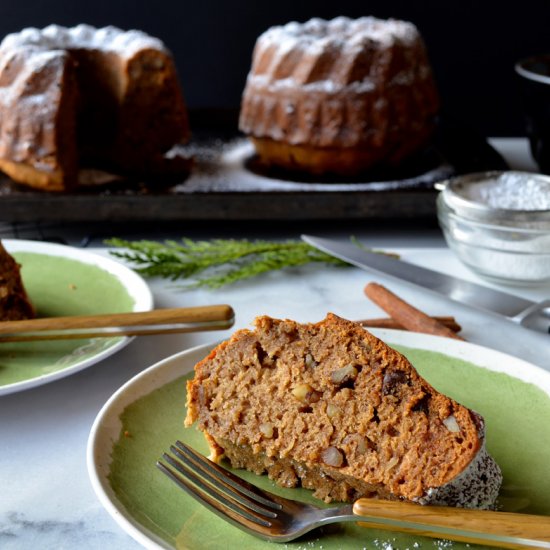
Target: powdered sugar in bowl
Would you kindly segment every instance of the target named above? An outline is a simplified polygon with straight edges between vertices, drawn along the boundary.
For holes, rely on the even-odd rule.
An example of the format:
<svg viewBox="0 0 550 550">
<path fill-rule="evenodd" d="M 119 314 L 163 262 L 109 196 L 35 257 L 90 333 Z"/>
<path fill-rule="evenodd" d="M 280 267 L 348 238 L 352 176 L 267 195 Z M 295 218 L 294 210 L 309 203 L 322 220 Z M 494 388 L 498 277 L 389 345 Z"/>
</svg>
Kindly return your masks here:
<svg viewBox="0 0 550 550">
<path fill-rule="evenodd" d="M 550 284 L 550 177 L 532 173 L 515 171 L 493 171 L 457 177 L 437 184 L 440 191 L 437 201 L 438 220 L 448 244 L 464 264 L 483 277 L 502 283 L 528 285 Z"/>
</svg>

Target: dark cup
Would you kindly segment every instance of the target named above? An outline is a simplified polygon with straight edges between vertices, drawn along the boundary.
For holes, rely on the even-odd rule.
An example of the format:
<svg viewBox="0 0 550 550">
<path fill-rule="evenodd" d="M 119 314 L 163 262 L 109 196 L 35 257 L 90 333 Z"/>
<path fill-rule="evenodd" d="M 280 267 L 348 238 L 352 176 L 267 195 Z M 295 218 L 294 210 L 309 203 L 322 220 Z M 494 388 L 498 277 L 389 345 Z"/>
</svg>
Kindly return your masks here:
<svg viewBox="0 0 550 550">
<path fill-rule="evenodd" d="M 523 99 L 527 137 L 529 138 L 531 152 L 542 173 L 550 174 L 550 54 L 531 56 L 516 63 L 515 70 L 521 81 L 521 88 Z"/>
</svg>

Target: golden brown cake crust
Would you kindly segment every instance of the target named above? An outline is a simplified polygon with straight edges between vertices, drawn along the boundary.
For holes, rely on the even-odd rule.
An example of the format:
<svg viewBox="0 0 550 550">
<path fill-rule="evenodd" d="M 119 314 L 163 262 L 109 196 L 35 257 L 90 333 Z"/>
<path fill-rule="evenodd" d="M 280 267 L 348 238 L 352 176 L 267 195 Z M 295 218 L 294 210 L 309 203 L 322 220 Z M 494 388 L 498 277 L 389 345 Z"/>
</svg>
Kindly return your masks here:
<svg viewBox="0 0 550 550">
<path fill-rule="evenodd" d="M 262 163 L 321 174 L 325 172 L 350 175 L 381 163 L 396 164 L 426 144 L 434 129 L 439 99 L 423 40 L 415 26 L 408 22 L 364 17 L 356 20 L 340 17 L 330 21 L 313 19 L 303 24 L 290 23 L 282 27 L 273 27 L 258 38 L 254 51 L 252 65 L 243 94 L 239 126 L 241 130 L 261 145 L 257 151 Z M 338 149 L 341 163 L 331 157 Z"/>
<path fill-rule="evenodd" d="M 0 321 L 29 319 L 35 317 L 35 310 L 27 295 L 20 273 L 20 266 L 10 254 L 5 249 L 0 241 Z"/>
<path fill-rule="evenodd" d="M 187 427 L 196 421 L 214 447 L 213 458 L 219 458 L 223 452 L 235 466 L 245 467 L 259 473 L 266 471 L 272 478 L 286 486 L 302 485 L 315 489 L 317 496 L 326 500 L 349 500 L 374 493 L 380 496 L 418 501 L 435 488 L 444 486 L 468 468 L 483 446 L 483 424 L 479 416 L 438 392 L 418 375 L 407 359 L 358 325 L 329 313 L 324 321 L 312 325 L 262 317 L 256 318 L 256 331 L 240 330 L 195 366 L 195 378 L 187 383 Z"/>
<path fill-rule="evenodd" d="M 432 126 L 425 128 L 424 132 L 418 134 L 406 142 L 392 144 L 387 143 L 380 147 L 352 147 L 346 148 L 330 147 L 313 147 L 305 145 L 294 145 L 266 138 L 251 138 L 260 162 L 268 167 L 274 165 L 292 171 L 304 171 L 316 175 L 332 174 L 347 177 L 352 177 L 379 164 L 383 164 L 387 167 L 397 167 L 401 161 L 427 141 L 432 132 Z"/>
</svg>

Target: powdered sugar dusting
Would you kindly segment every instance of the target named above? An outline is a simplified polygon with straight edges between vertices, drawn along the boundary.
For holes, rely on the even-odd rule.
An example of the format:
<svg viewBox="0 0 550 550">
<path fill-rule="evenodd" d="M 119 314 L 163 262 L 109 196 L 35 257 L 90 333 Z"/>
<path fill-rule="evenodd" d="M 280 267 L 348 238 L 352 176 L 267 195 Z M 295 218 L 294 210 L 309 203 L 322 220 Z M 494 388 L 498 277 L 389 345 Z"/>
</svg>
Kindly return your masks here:
<svg viewBox="0 0 550 550">
<path fill-rule="evenodd" d="M 196 169 L 193 177 L 175 188 L 180 193 L 237 192 L 299 193 L 306 192 L 327 193 L 387 191 L 393 189 L 413 189 L 431 187 L 434 181 L 439 181 L 453 170 L 449 164 L 443 164 L 416 176 L 393 181 L 340 182 L 316 181 L 293 181 L 273 174 L 257 173 L 247 168 L 247 162 L 254 157 L 254 147 L 250 140 L 239 138 L 225 144 L 221 142 L 196 148 L 188 145 L 183 148 L 186 155 L 194 155 L 196 162 Z"/>
<path fill-rule="evenodd" d="M 369 546 L 358 546 L 356 550 L 415 550 L 419 549 L 444 550 L 450 550 L 456 547 L 452 541 L 445 539 L 433 539 L 428 541 L 408 543 L 403 544 L 389 534 L 387 538 L 374 539 Z M 333 548 L 330 544 L 325 546 L 320 539 L 317 539 L 291 545 L 293 550 L 323 550 L 327 547 Z M 280 546 L 285 550 L 289 550 L 290 546 L 285 544 Z M 466 548 L 470 548 L 470 544 L 466 544 L 462 543 Z"/>
<path fill-rule="evenodd" d="M 290 77 L 283 79 L 274 80 L 270 75 L 260 74 L 251 74 L 248 77 L 248 82 L 257 89 L 263 88 L 273 91 L 289 89 L 293 89 L 299 86 L 305 93 L 320 92 L 331 94 L 336 94 L 344 90 L 360 94 L 370 92 L 376 90 L 376 85 L 374 81 L 368 77 L 360 81 L 353 82 L 344 86 L 330 79 L 319 80 L 303 84 L 298 83 L 294 78 Z M 405 78 L 410 81 L 410 75 Z"/>
<path fill-rule="evenodd" d="M 147 49 L 167 51 L 161 41 L 137 30 L 126 31 L 110 26 L 98 29 L 88 25 L 82 24 L 72 28 L 50 25 L 43 29 L 26 28 L 19 32 L 7 35 L 0 45 L 0 106 L 11 110 L 13 114 L 0 120 L 0 157 L 23 163 L 31 154 L 38 159 L 53 155 L 57 147 L 53 129 L 60 92 L 59 83 L 63 81 L 63 77 L 71 50 L 100 50 L 104 52 L 112 52 L 126 59 L 132 58 L 137 52 Z M 18 135 L 35 135 L 43 138 L 32 141 L 19 139 Z M 40 160 L 36 160 L 35 166 L 41 169 Z M 47 161 L 44 169 L 50 169 Z"/>
<path fill-rule="evenodd" d="M 515 172 L 506 172 L 493 179 L 487 180 L 475 185 L 470 186 L 465 194 L 466 198 L 486 205 L 492 208 L 529 211 L 542 210 L 550 210 L 550 179 L 544 179 L 539 176 Z"/>
<path fill-rule="evenodd" d="M 281 45 L 289 42 L 294 45 L 298 40 L 302 48 L 314 47 L 321 39 L 328 43 L 337 43 L 339 47 L 352 49 L 368 40 L 382 43 L 388 45 L 398 42 L 409 44 L 415 41 L 418 36 L 418 31 L 413 23 L 393 19 L 383 20 L 371 16 L 354 19 L 342 16 L 328 21 L 318 18 L 314 18 L 302 24 L 295 22 L 291 22 L 283 26 L 276 26 L 269 29 L 260 36 L 259 40 L 264 43 L 274 43 Z"/>
<path fill-rule="evenodd" d="M 311 86 L 312 82 L 304 82 L 303 68 L 296 60 L 307 57 L 310 61 L 318 59 L 326 52 L 334 59 L 341 60 L 330 73 L 315 79 L 315 86 L 329 93 L 345 89 L 360 93 L 373 90 L 372 80 L 363 76 L 357 81 L 349 83 L 347 76 L 356 60 L 366 52 L 374 49 L 380 51 L 390 50 L 397 44 L 404 50 L 421 48 L 421 37 L 416 27 L 410 22 L 391 19 L 385 20 L 369 17 L 354 19 L 346 17 L 338 17 L 329 21 L 315 18 L 303 23 L 291 22 L 283 26 L 272 27 L 263 33 L 257 40 L 254 57 L 255 63 L 248 79 L 248 83 L 256 87 L 268 87 L 284 88 L 290 84 L 294 87 L 305 84 Z M 395 75 L 388 75 L 391 85 L 408 85 L 419 77 L 428 78 L 431 74 L 430 68 L 415 62 Z"/>
<path fill-rule="evenodd" d="M 483 418 L 479 415 L 474 413 L 478 429 L 478 435 L 482 443 L 475 457 L 462 472 L 448 483 L 442 486 L 428 489 L 426 495 L 418 499 L 419 504 L 443 505 L 482 509 L 495 509 L 496 503 L 503 478 L 500 468 L 487 451 L 485 441 L 485 424 Z"/>
<path fill-rule="evenodd" d="M 0 49 L 0 74 L 4 76 L 0 91 L 0 105 L 16 114 L 25 112 L 25 116 L 17 116 L 5 117 L 0 120 L 0 157 L 9 158 L 16 162 L 22 162 L 31 153 L 39 157 L 47 157 L 55 152 L 56 146 L 51 132 L 56 110 L 55 95 L 60 93 L 54 83 L 61 80 L 67 53 L 60 51 L 37 51 L 31 57 L 20 53 L 13 53 Z M 44 139 L 30 142 L 24 139 L 14 139 L 15 135 L 43 134 Z M 37 90 L 27 84 L 36 78 L 42 79 L 44 86 Z M 18 71 L 11 71 L 13 76 L 9 77 L 7 68 L 11 63 L 18 66 Z M 13 110 L 14 105 L 18 105 L 18 111 Z M 46 121 L 41 125 L 40 120 Z M 50 168 L 47 164 L 45 170 Z"/>
<path fill-rule="evenodd" d="M 26 28 L 20 32 L 7 35 L 0 45 L 0 50 L 19 48 L 28 48 L 37 50 L 92 49 L 110 51 L 127 56 L 133 55 L 136 51 L 149 48 L 166 50 L 165 46 L 159 39 L 152 37 L 141 31 L 136 30 L 124 31 L 118 28 L 111 26 L 98 29 L 86 24 L 81 24 L 71 28 L 55 25 L 51 25 L 41 30 L 36 28 Z"/>
</svg>

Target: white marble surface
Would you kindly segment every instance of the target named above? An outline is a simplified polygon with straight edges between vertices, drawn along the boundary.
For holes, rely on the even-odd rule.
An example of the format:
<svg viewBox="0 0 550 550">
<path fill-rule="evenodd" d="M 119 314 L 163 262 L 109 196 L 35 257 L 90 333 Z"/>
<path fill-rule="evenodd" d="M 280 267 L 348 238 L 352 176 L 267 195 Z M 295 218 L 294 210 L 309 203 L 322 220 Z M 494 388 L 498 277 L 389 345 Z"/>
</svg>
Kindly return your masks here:
<svg viewBox="0 0 550 550">
<path fill-rule="evenodd" d="M 0 401 L 0 549 L 134 549 L 140 546 L 124 533 L 101 506 L 90 485 L 86 468 L 86 444 L 91 425 L 103 404 L 124 382 L 155 362 L 188 347 L 229 335 L 232 330 L 218 333 L 140 337 L 114 356 L 77 374 L 44 386 L 2 397 Z M 216 291 L 182 291 L 175 284 L 158 280 L 150 281 L 157 307 L 167 307 L 229 303 L 237 311 L 236 328 L 247 326 L 257 314 L 288 317 L 303 321 L 318 321 L 329 311 L 351 319 L 381 316 L 381 311 L 364 297 L 363 286 L 373 279 L 385 285 L 429 314 L 453 314 L 464 327 L 463 335 L 467 340 L 520 356 L 550 371 L 550 343 L 545 336 L 533 335 L 518 327 L 472 311 L 427 292 L 352 268 L 308 267 L 264 276 L 255 280 Z M 406 260 L 475 280 L 475 276 L 460 264 L 446 247 L 439 230 L 400 233 L 399 228 L 375 234 L 358 229 L 356 233 L 369 246 L 397 249 Z M 550 297 L 550 286 L 534 289 L 507 289 L 525 296 L 540 299 Z M 502 140 L 497 146 L 516 152 L 526 143 Z M 343 239 L 347 236 L 336 230 L 322 232 Z M 527 169 L 528 159 L 520 155 L 525 164 L 520 167 Z M 99 254 L 109 254 L 105 249 L 96 249 Z"/>
</svg>

